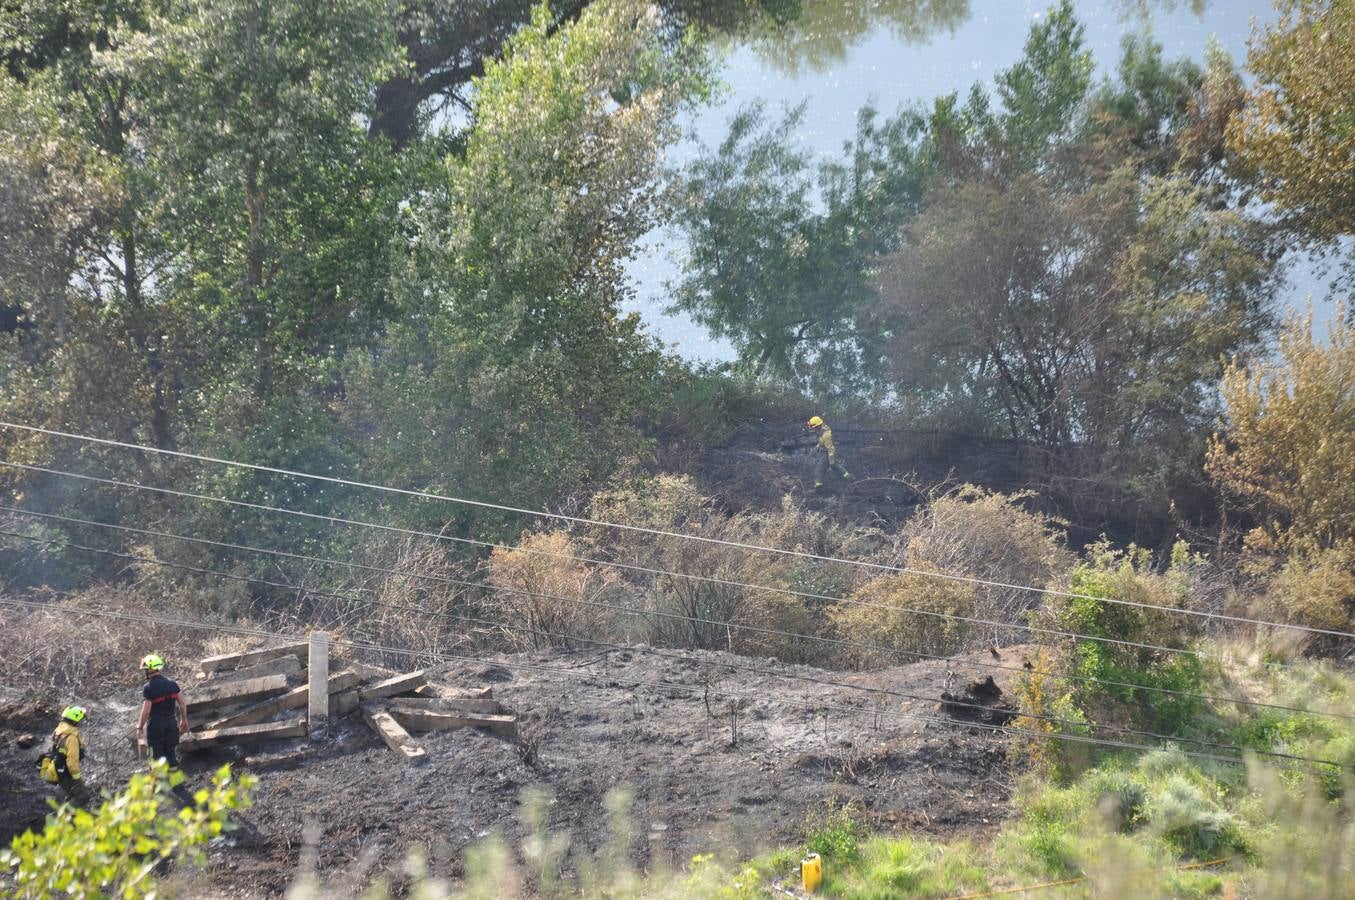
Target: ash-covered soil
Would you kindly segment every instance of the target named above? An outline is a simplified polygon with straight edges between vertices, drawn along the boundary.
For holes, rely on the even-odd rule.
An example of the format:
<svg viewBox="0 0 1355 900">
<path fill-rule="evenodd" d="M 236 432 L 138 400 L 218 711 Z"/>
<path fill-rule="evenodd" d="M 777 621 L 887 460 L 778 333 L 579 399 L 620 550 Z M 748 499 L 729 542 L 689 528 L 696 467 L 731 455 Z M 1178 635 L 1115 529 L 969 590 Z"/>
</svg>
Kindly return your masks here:
<svg viewBox="0 0 1355 900">
<path fill-rule="evenodd" d="M 570 839 L 564 867 L 574 870 L 610 840 L 604 797 L 618 787 L 631 792 L 631 856 L 636 866 L 680 868 L 694 853 L 749 854 L 799 840 L 805 818 L 832 803 L 853 802 L 875 825 L 940 832 L 984 832 L 1008 814 L 1007 735 L 996 730 L 951 724 L 939 700 L 993 673 L 972 664 L 978 655 L 947 662 L 925 662 L 867 674 L 837 673 L 714 652 L 672 660 L 634 649 L 604 653 L 540 652 L 497 656 L 439 668 L 431 681 L 468 688 L 486 686 L 522 720 L 517 741 L 469 729 L 416 735 L 430 758 L 422 767 L 403 764 L 355 715 L 336 721 L 324 741 L 299 741 L 192 754 L 184 762 L 193 787 L 204 783 L 223 761 L 245 764 L 260 778 L 254 807 L 242 815 L 243 827 L 211 850 L 211 892 L 232 896 L 272 896 L 284 890 L 296 874 L 308 830 L 318 837 L 319 870 L 336 885 L 352 887 L 364 873 L 395 867 L 414 845 L 426 848 L 434 874 L 460 876 L 466 847 L 496 832 L 517 848 L 526 834 L 521 818 L 523 791 L 545 792 L 550 831 Z M 64 698 L 25 698 L 23 685 L 10 685 L 0 699 L 0 841 L 42 822 L 50 790 L 38 780 L 32 760 L 44 749 Z M 94 785 L 116 788 L 141 764 L 128 743 L 139 699 L 139 684 L 107 698 L 85 698 L 96 710 L 86 732 L 94 758 L 88 767 Z M 910 700 L 779 677 L 785 674 L 883 688 L 929 698 Z M 712 685 L 711 694 L 672 687 L 637 686 L 635 681 Z M 728 662 L 765 668 L 770 675 L 724 669 Z M 902 712 L 938 717 L 939 723 L 896 718 Z M 38 738 L 28 750 L 17 745 L 25 732 Z M 569 671 L 567 677 L 518 665 Z"/>
<path fill-rule="evenodd" d="M 865 423 L 833 422 L 833 432 L 840 461 L 851 471 L 851 480 L 844 480 L 832 473 L 824 490 L 813 490 L 816 436 L 799 423 L 765 423 L 740 429 L 725 446 L 707 448 L 690 468 L 703 490 L 724 499 L 731 508 L 777 510 L 787 494 L 798 497 L 810 508 L 828 511 L 839 521 L 881 526 L 890 531 L 902 523 L 927 499 L 925 492 L 938 486 L 966 482 L 1007 493 L 1033 486 L 1034 473 L 1028 449 L 1013 441 L 875 427 Z"/>
</svg>

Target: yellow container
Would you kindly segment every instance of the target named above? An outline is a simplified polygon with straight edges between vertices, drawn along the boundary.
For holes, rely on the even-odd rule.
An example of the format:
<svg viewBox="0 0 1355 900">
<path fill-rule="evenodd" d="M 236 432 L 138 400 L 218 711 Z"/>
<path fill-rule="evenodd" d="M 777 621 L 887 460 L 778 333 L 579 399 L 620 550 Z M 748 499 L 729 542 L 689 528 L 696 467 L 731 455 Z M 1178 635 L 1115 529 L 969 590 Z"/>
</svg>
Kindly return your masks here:
<svg viewBox="0 0 1355 900">
<path fill-rule="evenodd" d="M 815 853 L 809 853 L 802 861 L 801 866 L 802 884 L 804 889 L 809 892 L 815 892 L 821 885 L 823 876 L 822 861 L 819 855 Z"/>
</svg>

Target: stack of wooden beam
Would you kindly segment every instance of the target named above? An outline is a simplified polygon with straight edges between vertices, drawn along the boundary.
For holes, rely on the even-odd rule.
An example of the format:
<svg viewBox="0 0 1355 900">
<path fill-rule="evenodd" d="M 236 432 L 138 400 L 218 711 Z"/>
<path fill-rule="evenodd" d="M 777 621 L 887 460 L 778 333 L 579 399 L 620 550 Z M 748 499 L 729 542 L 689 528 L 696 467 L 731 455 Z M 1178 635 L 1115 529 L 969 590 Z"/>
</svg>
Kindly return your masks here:
<svg viewBox="0 0 1355 900">
<path fill-rule="evenodd" d="M 517 719 L 493 699 L 490 688 L 468 691 L 430 684 L 427 670 L 396 674 L 359 665 L 329 673 L 327 654 L 322 656 L 324 675 L 321 683 L 312 684 L 309 660 L 315 658 L 314 640 L 207 658 L 200 665 L 207 680 L 185 691 L 191 731 L 181 737 L 179 749 L 188 752 L 215 747 L 305 737 L 312 732 L 316 710 L 328 709 L 326 722 L 358 712 L 385 744 L 411 762 L 423 762 L 427 754 L 410 733 L 461 728 L 484 728 L 511 738 L 517 735 Z"/>
</svg>

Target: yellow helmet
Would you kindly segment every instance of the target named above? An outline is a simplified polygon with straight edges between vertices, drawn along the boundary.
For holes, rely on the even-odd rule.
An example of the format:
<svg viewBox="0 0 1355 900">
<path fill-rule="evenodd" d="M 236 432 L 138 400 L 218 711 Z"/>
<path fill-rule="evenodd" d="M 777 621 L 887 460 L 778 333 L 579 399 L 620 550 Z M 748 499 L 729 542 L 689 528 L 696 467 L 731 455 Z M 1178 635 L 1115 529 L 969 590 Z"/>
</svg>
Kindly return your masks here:
<svg viewBox="0 0 1355 900">
<path fill-rule="evenodd" d="M 813 428 L 818 428 L 824 424 L 824 420 L 818 415 L 814 415 L 807 422 L 808 427 Z"/>
<path fill-rule="evenodd" d="M 74 724 L 79 724 L 86 718 L 87 712 L 86 708 L 79 706 L 71 706 L 64 709 L 62 714 L 62 718 Z"/>
</svg>

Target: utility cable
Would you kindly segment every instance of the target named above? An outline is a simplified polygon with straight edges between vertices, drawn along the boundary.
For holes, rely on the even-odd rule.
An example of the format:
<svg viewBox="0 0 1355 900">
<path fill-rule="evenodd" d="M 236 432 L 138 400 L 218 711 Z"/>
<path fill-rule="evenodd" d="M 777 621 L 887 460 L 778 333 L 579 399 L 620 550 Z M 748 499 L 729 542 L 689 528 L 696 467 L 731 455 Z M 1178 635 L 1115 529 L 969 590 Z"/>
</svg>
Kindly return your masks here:
<svg viewBox="0 0 1355 900">
<path fill-rule="evenodd" d="M 400 604 L 365 599 L 347 594 L 199 567 L 37 536 L 1 530 L 0 535 L 89 552 L 231 580 L 273 587 L 301 595 L 324 597 L 358 605 L 443 618 L 530 634 L 550 639 L 589 644 L 610 650 L 640 653 L 687 663 L 693 662 L 692 657 L 679 652 L 671 652 L 516 625 L 500 621 Z M 993 707 L 959 700 L 943 700 L 886 688 L 874 687 L 776 671 L 752 665 L 723 661 L 713 664 L 733 671 L 742 671 L 765 676 L 926 703 L 942 702 L 949 706 L 981 712 L 993 712 Z M 1097 728 L 1121 734 L 1170 742 L 1179 742 L 1241 752 L 1245 749 L 1235 745 L 1092 722 L 1080 722 L 1038 713 L 1013 713 L 1023 717 L 1067 727 Z M 1289 754 L 1255 750 L 1257 754 L 1310 762 L 1314 760 Z"/>
<path fill-rule="evenodd" d="M 827 563 L 855 566 L 896 574 L 908 574 L 1001 589 L 1035 593 L 1069 599 L 1081 599 L 1263 627 L 1280 628 L 1355 640 L 1355 633 L 1225 614 L 1161 606 L 1116 598 L 1109 598 L 954 574 L 831 556 L 710 537 L 517 507 L 486 501 L 419 491 L 239 461 L 9 422 L 0 420 L 0 427 L 131 450 L 158 454 L 279 475 L 395 494 L 424 500 L 439 501 L 577 524 L 625 531 Z"/>
<path fill-rule="evenodd" d="M 215 540 L 14 507 L 0 504 L 0 512 L 9 512 L 60 522 L 186 542 L 224 549 L 249 552 L 316 564 L 329 565 L 405 578 L 413 578 L 464 587 L 586 606 L 639 617 L 652 617 L 750 632 L 783 638 L 802 639 L 834 646 L 1021 673 L 1031 672 L 1027 668 L 978 660 L 960 660 L 950 657 L 868 643 L 794 632 L 721 620 L 642 609 L 463 579 L 433 573 L 409 572 L 398 569 Z M 1074 681 L 1196 699 L 1320 716 L 1355 720 L 1355 715 L 1137 684 L 1049 670 L 1038 674 Z"/>
<path fill-rule="evenodd" d="M 747 590 L 768 592 L 831 603 L 877 609 L 895 613 L 906 612 L 937 619 L 1038 633 L 1204 659 L 1216 658 L 1193 650 L 1085 634 L 1020 623 L 1013 623 L 885 604 L 720 578 L 666 570 L 615 561 L 585 557 L 527 547 L 519 547 L 474 539 L 268 505 L 89 475 L 10 461 L 0 460 L 2 466 L 72 478 L 105 485 L 300 517 L 329 524 L 375 529 L 397 534 L 514 552 L 527 553 L 673 578 L 678 578 Z"/>
<path fill-rule="evenodd" d="M 551 666 L 493 659 L 494 664 L 505 668 L 546 673 L 587 681 L 603 679 L 619 684 L 667 690 L 679 690 L 773 703 L 815 711 L 834 711 L 852 715 L 866 715 L 898 721 L 918 721 L 982 731 L 986 730 L 1039 739 L 1049 739 L 1136 752 L 1156 752 L 1163 748 L 1073 734 L 1044 732 L 1015 726 L 980 723 L 916 713 L 890 711 L 818 702 L 801 701 L 762 693 L 673 682 L 616 677 L 609 673 L 585 672 Z M 76 615 L 87 614 L 129 621 L 200 629 L 289 641 L 303 640 L 305 635 L 285 635 L 265 631 L 87 607 L 55 606 L 49 603 L 0 598 L 0 604 Z M 369 652 L 411 656 L 422 659 L 483 664 L 484 658 L 330 638 L 329 644 Z M 1234 765 L 1245 764 L 1245 758 L 1178 749 L 1186 757 Z M 1340 768 L 1341 763 L 1293 756 L 1293 761 Z M 1300 768 L 1315 773 L 1323 770 L 1282 763 L 1283 768 Z M 1244 753 L 1263 753 L 1249 748 L 1237 748 Z"/>
</svg>

